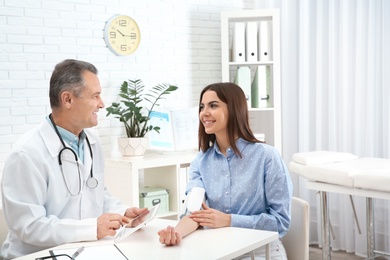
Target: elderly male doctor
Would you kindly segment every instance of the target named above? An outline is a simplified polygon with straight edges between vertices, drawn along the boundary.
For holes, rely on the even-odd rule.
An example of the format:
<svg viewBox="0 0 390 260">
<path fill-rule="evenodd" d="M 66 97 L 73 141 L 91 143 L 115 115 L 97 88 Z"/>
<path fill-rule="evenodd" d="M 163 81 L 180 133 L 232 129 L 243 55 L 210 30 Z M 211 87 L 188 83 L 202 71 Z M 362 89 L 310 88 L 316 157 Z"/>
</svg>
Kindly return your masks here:
<svg viewBox="0 0 390 260">
<path fill-rule="evenodd" d="M 5 218 L 9 228 L 8 236 L 1 249 L 2 256 L 6 259 L 10 259 L 28 254 L 64 243 L 95 240 L 115 235 L 117 228 L 148 209 L 129 208 L 122 204 L 104 188 L 104 162 L 102 150 L 97 136 L 91 130 L 85 129 L 98 125 L 97 113 L 104 105 L 101 96 L 101 88 L 96 69 L 92 64 L 86 62 L 74 60 L 66 60 L 56 65 L 50 80 L 50 89 L 49 94 L 52 113 L 45 118 L 38 127 L 24 134 L 15 145 L 5 164 L 2 183 L 2 202 Z"/>
</svg>

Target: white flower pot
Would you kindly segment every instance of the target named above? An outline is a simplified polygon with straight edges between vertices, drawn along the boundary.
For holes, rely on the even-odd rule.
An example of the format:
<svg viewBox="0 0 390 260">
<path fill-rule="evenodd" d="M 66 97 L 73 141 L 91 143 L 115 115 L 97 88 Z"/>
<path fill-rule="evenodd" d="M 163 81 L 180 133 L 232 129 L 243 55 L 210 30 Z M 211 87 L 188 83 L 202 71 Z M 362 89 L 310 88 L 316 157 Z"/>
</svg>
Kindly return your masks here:
<svg viewBox="0 0 390 260">
<path fill-rule="evenodd" d="M 149 144 L 148 143 L 148 138 L 144 137 L 140 138 L 134 138 L 120 137 L 122 138 L 118 138 L 118 142 L 119 148 L 120 151 L 123 156 L 143 156 Z"/>
</svg>

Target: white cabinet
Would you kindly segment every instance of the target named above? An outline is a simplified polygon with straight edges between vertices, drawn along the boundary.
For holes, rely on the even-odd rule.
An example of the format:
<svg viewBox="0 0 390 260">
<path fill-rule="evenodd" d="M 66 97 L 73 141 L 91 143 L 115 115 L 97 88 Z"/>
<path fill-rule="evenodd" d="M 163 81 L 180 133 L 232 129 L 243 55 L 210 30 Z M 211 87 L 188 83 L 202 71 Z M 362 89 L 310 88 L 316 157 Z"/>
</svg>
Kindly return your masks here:
<svg viewBox="0 0 390 260">
<path fill-rule="evenodd" d="M 264 134 L 266 143 L 275 146 L 281 154 L 282 150 L 281 117 L 281 83 L 280 60 L 280 19 L 279 10 L 275 9 L 264 9 L 262 10 L 245 10 L 221 12 L 221 40 L 222 62 L 222 80 L 225 82 L 235 82 L 242 87 L 248 98 L 249 114 L 249 119 L 251 127 L 255 135 Z M 264 98 L 257 96 L 262 90 L 258 85 L 252 85 L 254 81 L 257 70 L 267 73 L 269 77 L 267 96 Z M 259 100 L 268 100 L 267 104 L 258 104 Z M 249 67 L 249 78 L 246 77 Z M 264 46 L 266 46 L 266 51 L 264 51 Z"/>
<path fill-rule="evenodd" d="M 139 190 L 140 186 L 159 187 L 169 190 L 169 212 L 159 216 L 177 220 L 180 213 L 181 202 L 183 198 L 186 184 L 188 179 L 188 168 L 191 161 L 196 157 L 197 151 L 188 151 L 186 152 L 156 153 L 148 152 L 142 157 L 124 157 L 105 159 L 105 184 L 110 193 L 120 199 L 124 203 L 130 206 L 139 207 Z"/>
</svg>

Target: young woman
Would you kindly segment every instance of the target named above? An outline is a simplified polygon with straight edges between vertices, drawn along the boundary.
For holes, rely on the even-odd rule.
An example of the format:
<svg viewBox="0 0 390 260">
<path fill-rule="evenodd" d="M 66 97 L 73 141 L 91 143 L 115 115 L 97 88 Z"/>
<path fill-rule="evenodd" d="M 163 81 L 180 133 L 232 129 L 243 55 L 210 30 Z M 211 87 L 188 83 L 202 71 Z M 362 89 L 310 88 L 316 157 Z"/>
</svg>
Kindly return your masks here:
<svg viewBox="0 0 390 260">
<path fill-rule="evenodd" d="M 260 141 L 255 138 L 249 126 L 247 102 L 244 93 L 240 87 L 232 83 L 219 83 L 209 85 L 203 89 L 200 96 L 199 113 L 199 153 L 190 166 L 190 179 L 187 185 L 187 194 L 193 187 L 200 187 L 205 189 L 205 201 L 202 205 L 202 210 L 192 212 L 182 217 L 176 227 L 168 227 L 158 232 L 160 243 L 167 245 L 177 245 L 187 235 L 196 230 L 199 226 L 211 228 L 216 228 L 229 226 L 264 230 L 277 231 L 280 237 L 284 236 L 288 230 L 290 223 L 290 210 L 292 191 L 292 185 L 288 170 L 279 153 L 275 148 Z M 281 242 L 279 240 L 271 244 L 271 253 L 272 259 L 287 259 Z M 256 253 L 261 254 L 259 249 Z"/>
</svg>

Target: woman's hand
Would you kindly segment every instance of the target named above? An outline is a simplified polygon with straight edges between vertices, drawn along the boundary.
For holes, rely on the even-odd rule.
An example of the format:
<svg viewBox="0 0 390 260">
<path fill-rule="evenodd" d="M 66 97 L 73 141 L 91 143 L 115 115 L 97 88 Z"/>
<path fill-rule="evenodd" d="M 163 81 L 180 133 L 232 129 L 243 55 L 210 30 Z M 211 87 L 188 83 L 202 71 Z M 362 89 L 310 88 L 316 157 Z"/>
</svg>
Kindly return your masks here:
<svg viewBox="0 0 390 260">
<path fill-rule="evenodd" d="M 158 231 L 159 239 L 159 240 L 161 244 L 165 244 L 167 246 L 171 246 L 179 244 L 181 241 L 181 237 L 179 233 L 175 231 L 175 228 L 171 226 L 166 227 L 168 228 Z"/>
<path fill-rule="evenodd" d="M 189 215 L 190 218 L 201 226 L 216 228 L 225 227 L 231 226 L 231 216 L 230 214 L 226 214 L 220 211 L 210 208 L 203 202 L 202 204 L 203 210 L 196 211 Z"/>
</svg>

